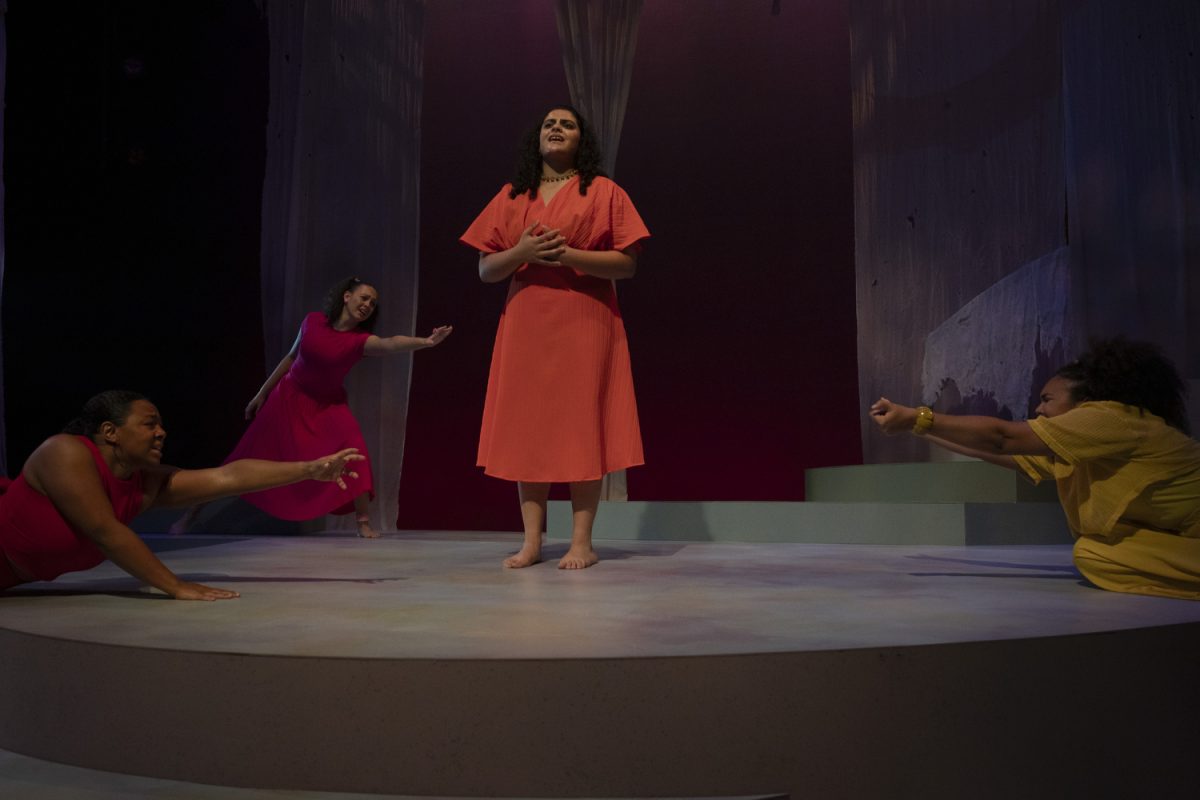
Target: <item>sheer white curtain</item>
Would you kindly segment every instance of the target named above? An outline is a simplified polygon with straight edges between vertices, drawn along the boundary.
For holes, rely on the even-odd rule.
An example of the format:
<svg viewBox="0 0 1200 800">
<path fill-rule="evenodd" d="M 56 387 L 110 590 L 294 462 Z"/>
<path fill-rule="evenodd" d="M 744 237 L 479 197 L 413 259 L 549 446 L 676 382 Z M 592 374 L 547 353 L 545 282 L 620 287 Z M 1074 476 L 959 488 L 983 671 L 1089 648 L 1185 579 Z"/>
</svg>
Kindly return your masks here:
<svg viewBox="0 0 1200 800">
<path fill-rule="evenodd" d="M 642 0 L 556 0 L 556 14 L 565 70 L 572 103 L 587 119 L 598 137 L 605 156 L 605 171 L 613 177 L 627 102 L 642 5 Z M 602 500 L 627 500 L 626 472 L 622 470 L 606 475 L 602 488 Z"/>
<path fill-rule="evenodd" d="M 850 5 L 859 386 L 861 409 L 882 395 L 941 405 L 952 393 L 933 395 L 941 378 L 962 395 L 943 410 L 958 413 L 994 413 L 986 404 L 1001 388 L 985 379 L 977 383 L 966 367 L 990 361 L 1025 376 L 1032 393 L 1040 388 L 1036 371 L 1056 342 L 1040 339 L 1040 329 L 1019 325 L 1024 319 L 1037 319 L 1047 305 L 1040 272 L 1060 265 L 1066 183 L 1063 148 L 1059 0 L 1027 0 L 1018 15 L 1003 5 L 934 0 L 918 4 L 853 0 Z M 865 415 L 861 416 L 864 461 L 928 461 L 930 448 L 913 437 L 883 437 Z M 932 371 L 932 394 L 923 396 L 923 375 L 929 362 L 953 367 L 951 373 Z M 931 338 L 951 346 L 931 354 Z M 1012 415 L 1023 418 L 1025 404 L 1018 404 Z M 990 348 L 1005 349 L 993 359 Z"/>
<path fill-rule="evenodd" d="M 605 171 L 613 175 L 625 113 L 643 0 L 556 0 L 556 14 L 565 70 L 572 103 L 585 115 L 597 134 L 605 154 Z"/>
<path fill-rule="evenodd" d="M 1068 218 L 1074 279 L 1083 302 L 1086 334 L 1102 336 L 1120 334 L 1156 342 L 1166 350 L 1186 378 L 1200 379 L 1200 265 L 1200 72 L 1196 68 L 1196 44 L 1200 39 L 1200 6 L 1192 0 L 1160 0 L 1151 4 L 1128 0 L 1094 0 L 1084 6 L 1063 7 L 1063 90 L 1066 124 L 1065 150 L 1068 167 Z"/>
<path fill-rule="evenodd" d="M 1160 343 L 1188 378 L 1200 378 L 1200 282 L 1195 262 L 1200 245 L 1200 127 L 1196 113 L 1200 82 L 1193 51 L 1200 32 L 1200 7 L 1192 0 L 1092 0 L 1086 3 L 1027 0 L 1018 15 L 1002 4 L 973 4 L 942 0 L 913 4 L 852 0 L 850 10 L 852 54 L 860 399 L 864 408 L 881 394 L 930 402 L 971 393 L 981 406 L 949 404 L 948 411 L 994 413 L 985 405 L 1006 394 L 1002 372 L 1025 379 L 1032 403 L 1042 382 L 1093 335 L 1123 334 Z M 863 416 L 863 449 L 865 461 L 925 460 L 931 449 L 912 437 L 883 438 Z M 985 378 L 970 386 L 958 381 L 953 393 L 937 390 L 938 380 L 970 374 Z M 931 362 L 962 365 L 958 375 L 930 370 Z M 1017 419 L 1031 410 L 1011 407 Z"/>
<path fill-rule="evenodd" d="M 270 90 L 266 173 L 263 193 L 261 263 L 264 337 L 268 370 L 288 351 L 305 312 L 321 309 L 327 288 L 342 277 L 354 275 L 374 284 L 381 294 L 380 334 L 413 334 L 417 288 L 420 119 L 425 2 L 421 0 L 269 0 L 264 3 L 270 37 Z M 371 515 L 387 530 L 395 527 L 411 368 L 411 355 L 365 360 L 352 371 L 347 383 L 351 407 L 362 426 L 374 468 L 376 501 Z M 352 516 L 333 521 L 340 529 L 352 526 Z"/>
</svg>

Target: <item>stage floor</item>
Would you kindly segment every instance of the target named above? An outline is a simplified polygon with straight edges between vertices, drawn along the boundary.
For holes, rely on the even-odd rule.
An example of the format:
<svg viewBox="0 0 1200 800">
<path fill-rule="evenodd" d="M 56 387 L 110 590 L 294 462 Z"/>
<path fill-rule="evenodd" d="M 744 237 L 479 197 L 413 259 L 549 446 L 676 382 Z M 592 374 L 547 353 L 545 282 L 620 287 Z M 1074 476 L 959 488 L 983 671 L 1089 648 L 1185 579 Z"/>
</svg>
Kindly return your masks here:
<svg viewBox="0 0 1200 800">
<path fill-rule="evenodd" d="M 1149 767 L 1122 772 L 1117 789 L 1173 791 L 1194 750 L 1183 746 L 1167 770 L 1153 737 L 1061 753 L 1061 743 L 1094 735 L 1095 696 L 1123 709 L 1129 726 L 1192 742 L 1191 721 L 1163 711 L 1200 702 L 1190 670 L 1199 656 L 1200 603 L 1109 593 L 1090 587 L 1074 572 L 1068 545 L 1001 546 L 768 544 L 599 541 L 600 564 L 585 571 L 559 571 L 554 563 L 566 544 L 551 541 L 544 564 L 508 571 L 500 563 L 519 543 L 515 534 L 403 533 L 372 541 L 333 535 L 294 537 L 146 537 L 171 568 L 190 579 L 240 590 L 241 599 L 211 603 L 176 602 L 149 591 L 111 565 L 0 595 L 0 685 L 0 748 L 79 767 L 163 780 L 264 789 L 450 797 L 563 797 L 904 796 L 1021 796 L 1031 770 L 1052 797 L 1114 788 L 1107 767 L 1118 757 Z M 46 776 L 46 789 L 75 780 L 13 755 L 1 767 Z M 1151 674 L 1161 680 L 1114 682 L 1111 676 Z"/>
<path fill-rule="evenodd" d="M 0 626 L 11 630 L 79 641 L 189 651 L 362 658 L 565 659 L 770 653 L 919 645 L 1080 634 L 1200 621 L 1200 603 L 1108 593 L 1090 586 L 1072 569 L 1069 546 L 970 547 L 646 542 L 598 542 L 601 564 L 583 571 L 562 571 L 553 566 L 566 545 L 550 542 L 546 562 L 524 570 L 503 570 L 500 562 L 519 541 L 515 534 L 407 533 L 372 541 L 343 536 L 275 537 L 146 537 L 172 569 L 189 579 L 241 591 L 241 599 L 211 603 L 170 603 L 111 566 L 9 591 L 0 600 Z"/>
</svg>

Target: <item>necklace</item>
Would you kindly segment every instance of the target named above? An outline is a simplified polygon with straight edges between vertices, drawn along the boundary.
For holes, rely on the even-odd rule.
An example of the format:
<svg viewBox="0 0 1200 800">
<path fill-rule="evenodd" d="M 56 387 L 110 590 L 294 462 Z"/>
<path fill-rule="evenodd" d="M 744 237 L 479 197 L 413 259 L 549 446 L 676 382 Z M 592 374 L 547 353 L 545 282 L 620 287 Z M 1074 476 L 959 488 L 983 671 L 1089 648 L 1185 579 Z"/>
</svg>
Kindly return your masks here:
<svg viewBox="0 0 1200 800">
<path fill-rule="evenodd" d="M 543 176 L 541 178 L 541 182 L 559 182 L 567 180 L 579 172 L 575 169 L 568 170 L 568 172 L 558 176 L 553 177 Z"/>
</svg>

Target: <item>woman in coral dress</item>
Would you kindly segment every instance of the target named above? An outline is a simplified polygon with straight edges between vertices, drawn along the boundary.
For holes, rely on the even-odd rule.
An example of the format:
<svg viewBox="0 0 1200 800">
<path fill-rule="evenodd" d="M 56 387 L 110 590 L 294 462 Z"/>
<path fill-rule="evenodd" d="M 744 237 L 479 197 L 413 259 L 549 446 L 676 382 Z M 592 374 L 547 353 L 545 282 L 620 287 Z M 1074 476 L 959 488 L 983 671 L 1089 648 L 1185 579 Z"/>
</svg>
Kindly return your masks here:
<svg viewBox="0 0 1200 800">
<path fill-rule="evenodd" d="M 330 289 L 326 311 L 307 314 L 294 344 L 247 406 L 246 417 L 253 420 L 226 462 L 244 458 L 265 458 L 277 460 L 299 460 L 330 451 L 329 443 L 343 443 L 331 450 L 351 447 L 366 455 L 367 451 L 361 430 L 349 408 L 343 382 L 350 369 L 365 356 L 383 355 L 432 347 L 444 340 L 453 329 L 448 326 L 435 328 L 429 337 L 378 336 L 371 333 L 377 318 L 378 292 L 359 278 L 347 278 Z M 360 536 L 376 539 L 379 534 L 370 526 L 369 501 L 375 496 L 369 459 L 356 465 L 357 478 L 347 480 L 344 488 L 335 484 L 302 484 L 243 495 L 243 499 L 276 517 L 292 520 L 312 519 L 323 515 L 355 512 Z"/>
<path fill-rule="evenodd" d="M 523 548 L 504 562 L 507 567 L 524 567 L 539 562 L 550 484 L 568 482 L 574 511 L 571 546 L 557 565 L 563 569 L 582 569 L 598 561 L 590 539 L 604 474 L 644 463 L 625 331 L 613 281 L 634 276 L 640 241 L 650 235 L 625 191 L 602 175 L 599 148 L 581 115 L 569 106 L 556 106 L 526 136 L 516 178 L 496 195 L 461 238 L 480 252 L 479 273 L 485 283 L 512 279 L 496 335 L 483 416 L 477 462 L 489 475 L 517 482 L 524 530 Z"/>
</svg>

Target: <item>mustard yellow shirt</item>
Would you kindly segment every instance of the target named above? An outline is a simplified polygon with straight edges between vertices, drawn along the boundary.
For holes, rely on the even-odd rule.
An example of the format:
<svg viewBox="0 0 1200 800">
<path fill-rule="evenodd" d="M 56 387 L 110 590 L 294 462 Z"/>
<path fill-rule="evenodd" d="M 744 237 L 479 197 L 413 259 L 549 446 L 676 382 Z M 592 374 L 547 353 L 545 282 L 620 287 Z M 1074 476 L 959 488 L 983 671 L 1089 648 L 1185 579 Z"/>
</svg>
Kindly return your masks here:
<svg viewBox="0 0 1200 800">
<path fill-rule="evenodd" d="M 1200 537 L 1200 444 L 1149 412 L 1114 401 L 1084 402 L 1067 412 L 1052 418 L 1041 417 L 1028 421 L 1032 429 L 1053 452 L 1053 456 L 1014 456 L 1019 467 L 1036 483 L 1044 479 L 1054 479 L 1070 527 L 1075 534 L 1112 538 L 1114 534 L 1141 528 Z"/>
</svg>

